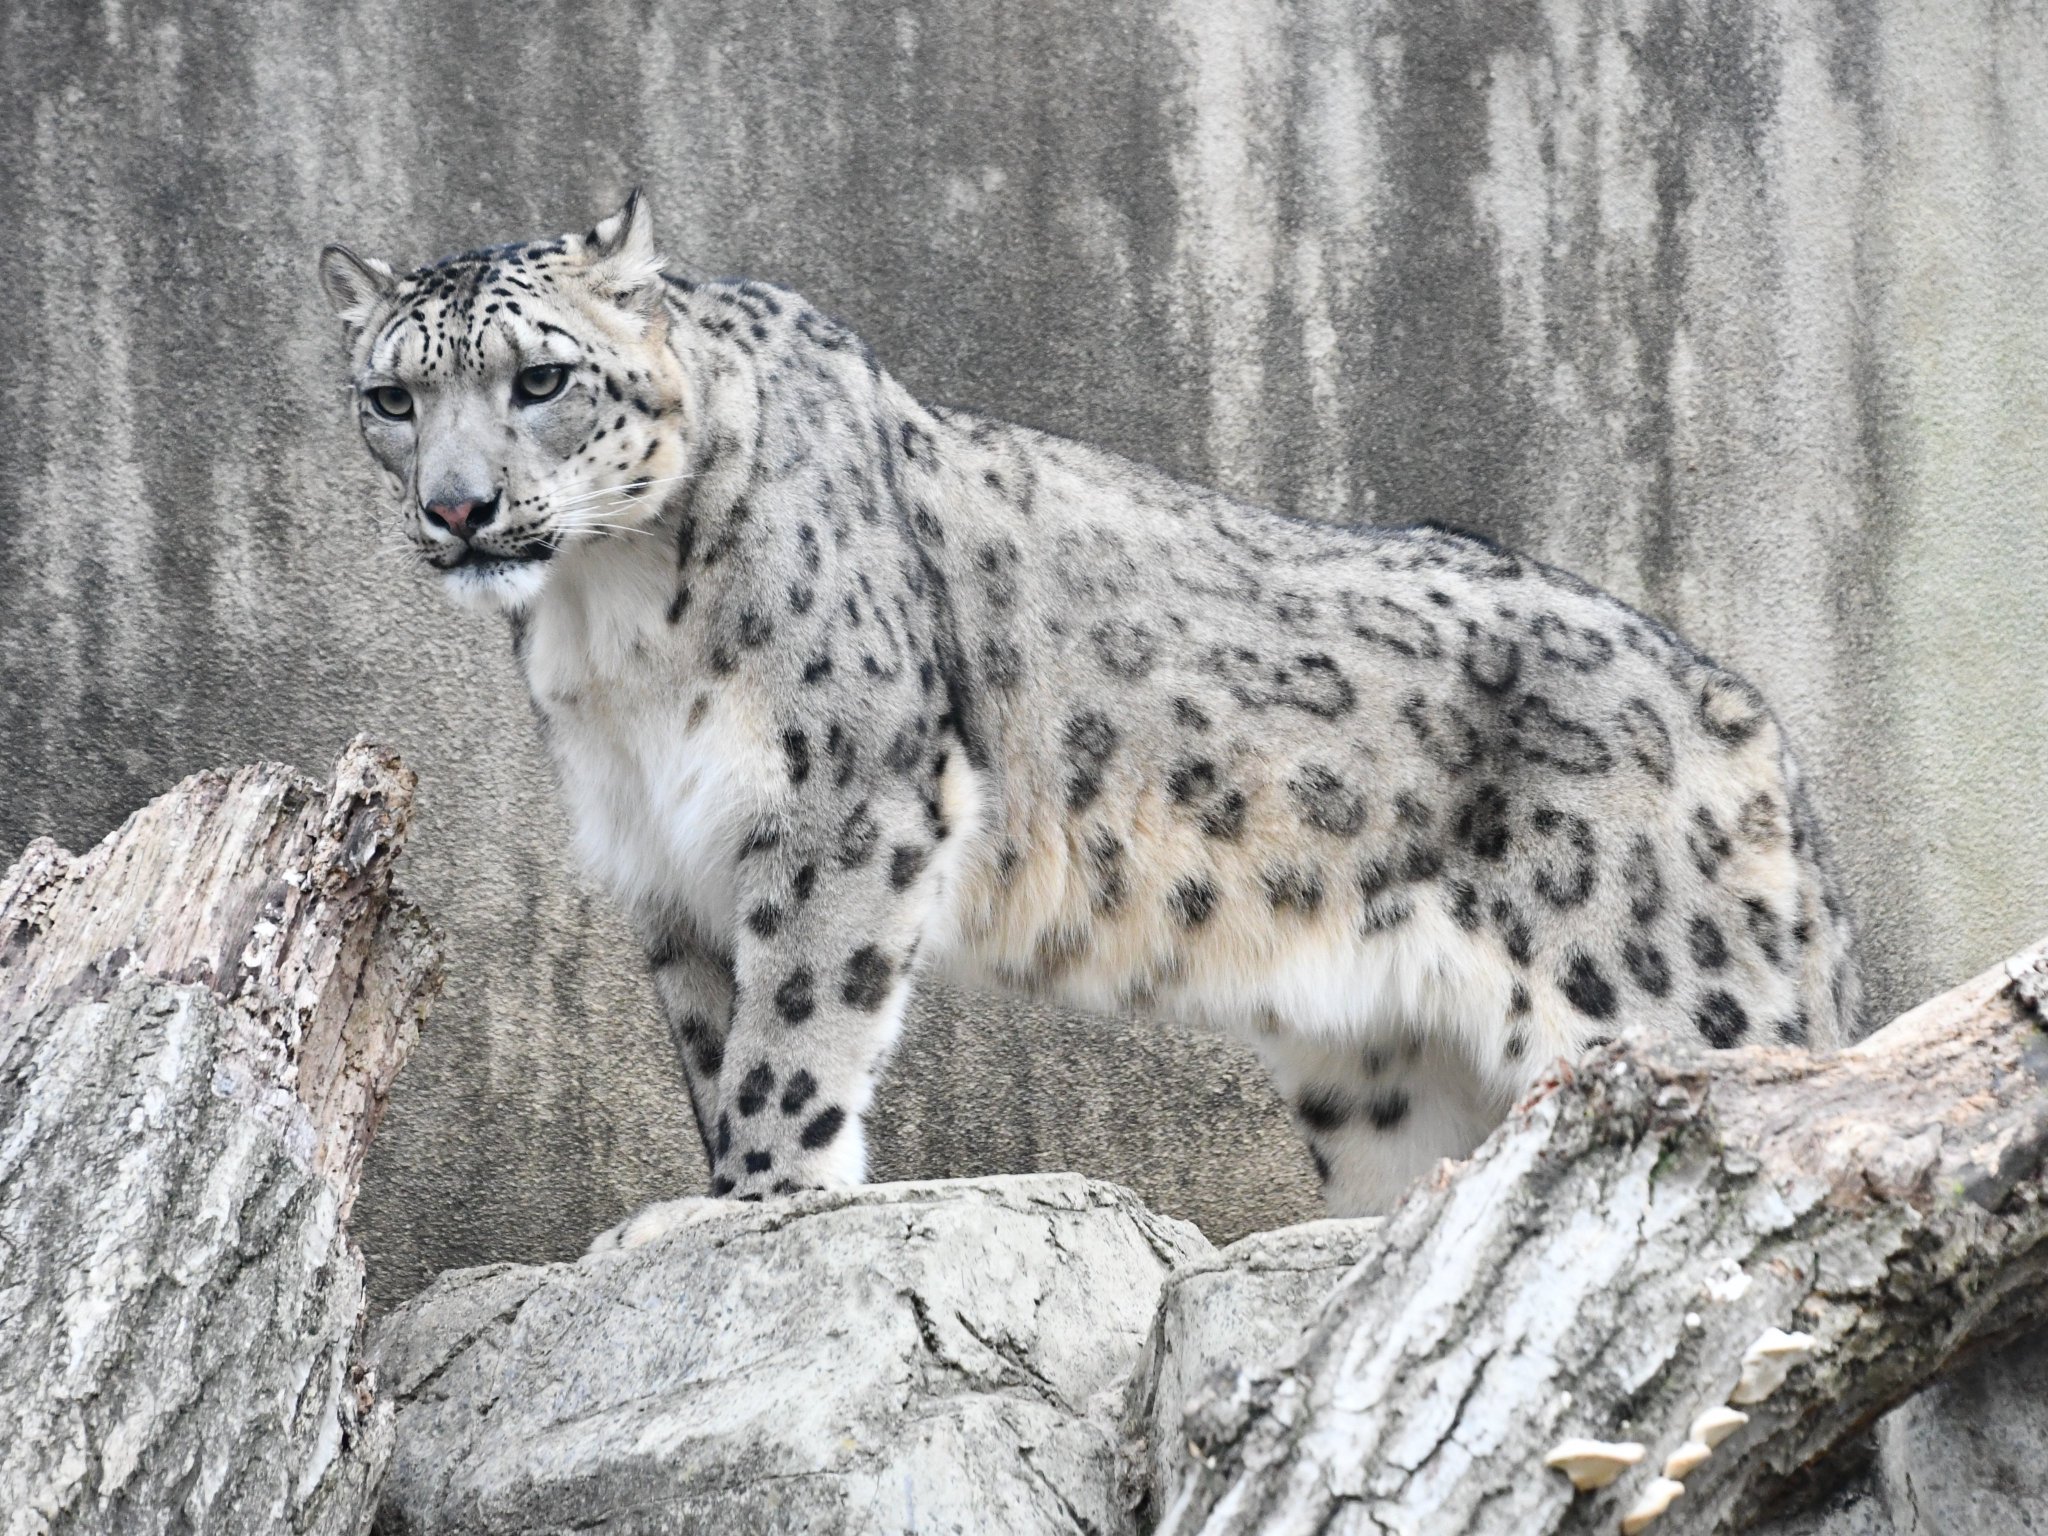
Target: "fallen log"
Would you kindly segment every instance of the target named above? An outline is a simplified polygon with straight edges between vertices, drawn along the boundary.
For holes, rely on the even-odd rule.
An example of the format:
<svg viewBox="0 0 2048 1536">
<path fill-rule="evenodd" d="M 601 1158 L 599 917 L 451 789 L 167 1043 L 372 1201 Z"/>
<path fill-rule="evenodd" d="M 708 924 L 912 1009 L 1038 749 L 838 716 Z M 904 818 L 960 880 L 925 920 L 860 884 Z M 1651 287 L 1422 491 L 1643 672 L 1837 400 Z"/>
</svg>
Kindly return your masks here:
<svg viewBox="0 0 2048 1536">
<path fill-rule="evenodd" d="M 425 921 L 392 892 L 392 866 L 405 837 L 415 779 L 391 752 L 356 741 L 324 789 L 275 764 L 192 777 L 150 804 L 82 858 L 38 840 L 0 878 L 0 1405 L 0 1533 L 17 1536 L 54 1532 L 362 1532 L 391 1446 L 390 1408 L 374 1398 L 356 1363 L 365 1310 L 361 1261 L 345 1231 L 366 1148 L 441 975 Z"/>
<path fill-rule="evenodd" d="M 2040 1326 L 2048 1310 L 2048 943 L 1913 1011 L 1851 1049 L 1824 1056 L 1764 1047 L 1715 1052 L 1679 1041 L 1626 1038 L 1554 1073 L 1464 1165 L 1445 1165 L 1374 1233 L 1311 1327 L 1274 1364 L 1239 1371 L 1197 1396 L 1183 1419 L 1184 1460 L 1159 1529 L 1171 1533 L 1518 1533 L 1647 1530 L 1661 1536 L 1740 1529 L 1804 1499 L 1828 1457 L 1957 1359 Z M 1586 1489 L 1546 1460 L 1572 1440 L 1593 1443 L 1573 1465 Z"/>
</svg>

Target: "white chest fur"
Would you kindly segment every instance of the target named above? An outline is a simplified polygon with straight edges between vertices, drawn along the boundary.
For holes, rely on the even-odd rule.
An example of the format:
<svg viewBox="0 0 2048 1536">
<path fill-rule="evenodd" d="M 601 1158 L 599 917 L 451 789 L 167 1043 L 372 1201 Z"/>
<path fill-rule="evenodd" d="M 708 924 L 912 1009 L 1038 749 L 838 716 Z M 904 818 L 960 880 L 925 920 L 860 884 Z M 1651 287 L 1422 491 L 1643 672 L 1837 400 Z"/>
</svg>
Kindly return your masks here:
<svg viewBox="0 0 2048 1536">
<path fill-rule="evenodd" d="M 530 615 L 525 657 L 528 684 L 545 718 L 580 857 L 594 876 L 634 914 L 682 911 L 708 936 L 729 937 L 736 922 L 735 856 L 765 806 L 762 789 L 774 771 L 774 752 L 763 719 L 734 688 L 711 689 L 677 650 L 677 637 L 665 622 L 669 575 L 599 544 L 564 562 Z"/>
</svg>

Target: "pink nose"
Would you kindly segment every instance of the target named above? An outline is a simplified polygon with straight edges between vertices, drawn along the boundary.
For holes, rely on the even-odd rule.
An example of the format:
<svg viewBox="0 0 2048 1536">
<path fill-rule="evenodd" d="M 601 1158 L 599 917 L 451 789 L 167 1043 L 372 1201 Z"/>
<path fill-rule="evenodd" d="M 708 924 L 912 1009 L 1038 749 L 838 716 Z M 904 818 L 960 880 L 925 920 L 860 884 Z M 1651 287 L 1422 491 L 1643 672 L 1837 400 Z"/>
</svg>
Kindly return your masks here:
<svg viewBox="0 0 2048 1536">
<path fill-rule="evenodd" d="M 427 515 L 458 536 L 467 536 L 471 520 L 478 512 L 491 504 L 478 500 L 466 500 L 457 502 L 431 502 L 424 507 Z M 476 519 L 479 525 L 489 520 L 487 514 Z"/>
</svg>

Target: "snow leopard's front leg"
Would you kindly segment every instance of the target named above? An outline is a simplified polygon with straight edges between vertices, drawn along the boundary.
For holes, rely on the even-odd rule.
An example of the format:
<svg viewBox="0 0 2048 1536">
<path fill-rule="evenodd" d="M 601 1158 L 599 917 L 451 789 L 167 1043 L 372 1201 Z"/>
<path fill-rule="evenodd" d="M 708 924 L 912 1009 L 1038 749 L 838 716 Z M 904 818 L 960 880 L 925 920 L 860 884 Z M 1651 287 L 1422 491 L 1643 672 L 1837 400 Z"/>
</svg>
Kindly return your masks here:
<svg viewBox="0 0 2048 1536">
<path fill-rule="evenodd" d="M 900 781 L 861 796 L 806 802 L 764 821 L 741 854 L 733 1022 L 726 1044 L 711 1142 L 711 1194 L 744 1198 L 861 1182 L 866 1172 L 862 1122 L 879 1073 L 900 1031 L 918 945 L 935 896 L 934 850 L 951 832 L 936 815 L 936 800 L 922 799 Z"/>
<path fill-rule="evenodd" d="M 734 988 L 731 955 L 705 938 L 689 918 L 666 913 L 641 915 L 640 924 L 661 1013 L 690 1092 L 694 1119 L 710 1163 L 718 1102 L 718 1087 L 732 1015 Z"/>
</svg>

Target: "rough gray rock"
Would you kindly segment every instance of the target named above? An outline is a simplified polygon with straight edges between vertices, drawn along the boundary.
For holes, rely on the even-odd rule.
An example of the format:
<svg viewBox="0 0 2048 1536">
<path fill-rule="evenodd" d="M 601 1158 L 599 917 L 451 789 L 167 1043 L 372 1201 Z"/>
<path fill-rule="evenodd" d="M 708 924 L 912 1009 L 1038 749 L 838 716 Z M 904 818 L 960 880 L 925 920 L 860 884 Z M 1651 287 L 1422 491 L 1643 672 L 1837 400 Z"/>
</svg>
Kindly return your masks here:
<svg viewBox="0 0 2048 1536">
<path fill-rule="evenodd" d="M 1750 1528 L 1750 1536 L 2039 1536 L 2048 1530 L 2048 1334 L 2020 1339 L 1951 1371 L 1880 1421 L 1874 1434 L 1870 1462 L 1817 1509 Z"/>
<path fill-rule="evenodd" d="M 2048 1334 L 2038 1334 L 1950 1373 L 1881 1422 L 1878 1433 L 1883 1498 L 1899 1536 L 2037 1536 L 2048 1531 Z"/>
<path fill-rule="evenodd" d="M 1193 1489 L 1203 1422 L 1245 1409 L 1231 1399 L 1244 1369 L 1286 1355 L 1384 1229 L 1380 1222 L 1319 1222 L 1254 1236 L 1217 1253 L 1185 1225 L 1149 1214 L 1127 1192 L 1072 1176 L 1039 1176 L 813 1195 L 766 1207 L 682 1201 L 633 1229 L 663 1232 L 645 1245 L 542 1268 L 501 1266 L 449 1275 L 383 1325 L 375 1362 L 382 1390 L 398 1401 L 397 1448 L 377 1527 L 384 1536 L 450 1536 L 454 1533 L 891 1532 L 1142 1533 Z M 2048 1441 L 2042 1356 L 2023 1352 L 1971 1367 L 1891 1416 L 1878 1431 L 1883 1454 L 1821 1508 L 1755 1529 L 1772 1536 L 2035 1536 Z M 1669 1517 L 1673 1532 L 1707 1527 L 1685 1512 Z"/>
<path fill-rule="evenodd" d="M 696 1221 L 642 1246 L 543 1267 L 493 1267 L 446 1275 L 379 1329 L 378 1375 L 399 1404 L 396 1453 L 385 1488 L 378 1530 L 397 1536 L 548 1532 L 914 1532 L 1099 1533 L 1120 1529 L 1115 1470 L 1120 1398 L 1170 1269 L 1213 1252 L 1192 1226 L 1150 1213 L 1129 1192 L 1068 1174 L 819 1193 L 762 1206 L 701 1202 Z"/>
<path fill-rule="evenodd" d="M 1280 1355 L 1307 1326 L 1381 1223 L 1375 1219 L 1318 1221 L 1249 1236 L 1215 1254 L 1190 1260 L 1167 1278 L 1146 1347 L 1133 1374 L 1126 1402 L 1126 1503 L 1140 1528 L 1147 1529 L 1179 1496 L 1200 1454 L 1182 1431 L 1182 1416 L 1203 1392 L 1220 1387 L 1227 1392 L 1239 1368 Z"/>
<path fill-rule="evenodd" d="M 358 742 L 345 753 L 327 790 L 276 764 L 196 776 L 150 804 L 82 857 L 38 842 L 0 878 L 0 1530 L 6 1536 L 151 1536 L 355 1536 L 367 1527 L 377 1480 L 391 1450 L 391 1416 L 355 1370 L 365 1307 L 363 1267 L 345 1228 L 366 1147 L 440 977 L 426 922 L 393 893 L 392 870 L 409 818 L 413 777 L 391 754 Z"/>
</svg>

